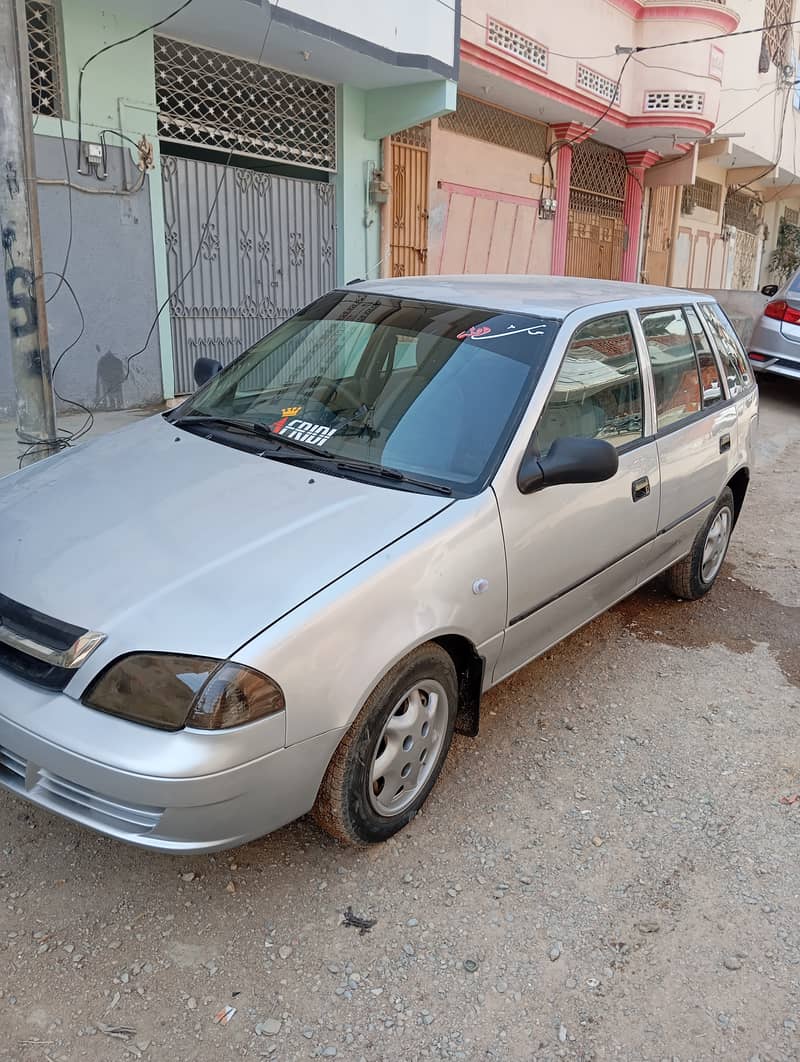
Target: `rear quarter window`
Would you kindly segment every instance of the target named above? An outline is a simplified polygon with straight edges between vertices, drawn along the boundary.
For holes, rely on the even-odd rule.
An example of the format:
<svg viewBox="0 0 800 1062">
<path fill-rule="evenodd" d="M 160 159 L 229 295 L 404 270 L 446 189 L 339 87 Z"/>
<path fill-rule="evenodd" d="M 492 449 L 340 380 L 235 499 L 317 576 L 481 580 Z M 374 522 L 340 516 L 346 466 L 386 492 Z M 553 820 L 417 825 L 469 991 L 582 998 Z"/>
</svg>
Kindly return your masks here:
<svg viewBox="0 0 800 1062">
<path fill-rule="evenodd" d="M 752 371 L 745 353 L 733 326 L 727 316 L 717 303 L 699 303 L 698 309 L 708 328 L 721 359 L 727 379 L 730 396 L 734 397 L 750 387 L 753 382 Z"/>
</svg>

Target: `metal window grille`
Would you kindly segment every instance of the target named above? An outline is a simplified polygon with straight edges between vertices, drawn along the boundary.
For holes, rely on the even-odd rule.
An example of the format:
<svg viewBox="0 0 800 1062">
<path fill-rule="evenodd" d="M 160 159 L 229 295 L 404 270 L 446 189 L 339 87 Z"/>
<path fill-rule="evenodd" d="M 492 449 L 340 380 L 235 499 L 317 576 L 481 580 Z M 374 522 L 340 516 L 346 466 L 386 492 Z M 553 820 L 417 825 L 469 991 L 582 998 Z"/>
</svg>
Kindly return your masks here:
<svg viewBox="0 0 800 1062">
<path fill-rule="evenodd" d="M 571 190 L 585 192 L 619 201 L 620 215 L 625 195 L 627 168 L 623 153 L 615 148 L 602 144 L 584 140 L 573 148 L 571 172 Z M 618 206 L 613 207 L 615 214 Z"/>
<path fill-rule="evenodd" d="M 716 212 L 720 206 L 722 195 L 722 184 L 698 178 L 693 186 L 684 186 L 682 197 L 682 213 L 691 214 L 696 207 Z"/>
<path fill-rule="evenodd" d="M 702 113 L 704 109 L 705 95 L 701 92 L 669 91 L 651 91 L 646 93 L 644 108 L 645 112 L 662 111 L 668 111 Z"/>
<path fill-rule="evenodd" d="M 547 146 L 547 126 L 526 117 L 483 102 L 472 97 L 459 94 L 456 111 L 439 118 L 439 128 L 540 158 L 544 158 Z"/>
<path fill-rule="evenodd" d="M 784 221 L 788 224 L 796 226 L 800 223 L 800 210 L 788 208 L 786 208 L 784 212 Z"/>
<path fill-rule="evenodd" d="M 391 139 L 393 143 L 406 145 L 423 148 L 428 148 L 430 143 L 430 127 L 429 123 L 423 123 L 397 132 L 392 135 Z"/>
<path fill-rule="evenodd" d="M 489 43 L 543 70 L 547 69 L 548 49 L 532 38 L 490 17 L 488 23 L 487 39 Z"/>
<path fill-rule="evenodd" d="M 578 63 L 576 81 L 577 85 L 609 101 L 617 102 L 619 98 L 619 88 L 615 81 L 599 74 L 593 70 Z"/>
<path fill-rule="evenodd" d="M 776 67 L 781 68 L 786 64 L 791 27 L 786 25 L 776 26 L 775 23 L 785 23 L 790 21 L 792 17 L 792 0 L 766 0 L 764 15 L 764 25 L 773 27 L 764 31 L 762 47 Z"/>
<path fill-rule="evenodd" d="M 757 233 L 762 219 L 762 204 L 760 200 L 743 192 L 729 192 L 726 198 L 724 213 L 724 225 L 734 227 L 738 230 L 753 234 Z"/>
<path fill-rule="evenodd" d="M 329 171 L 336 170 L 336 134 L 335 87 L 291 73 L 265 67 L 230 55 L 163 37 L 154 38 L 159 137 L 167 141 L 196 145 L 277 162 L 301 165 Z"/>
<path fill-rule="evenodd" d="M 58 38 L 55 8 L 48 0 L 26 0 L 25 9 L 28 43 L 32 106 L 34 113 L 41 115 L 58 116 L 62 114 L 62 101 L 58 54 Z"/>
</svg>

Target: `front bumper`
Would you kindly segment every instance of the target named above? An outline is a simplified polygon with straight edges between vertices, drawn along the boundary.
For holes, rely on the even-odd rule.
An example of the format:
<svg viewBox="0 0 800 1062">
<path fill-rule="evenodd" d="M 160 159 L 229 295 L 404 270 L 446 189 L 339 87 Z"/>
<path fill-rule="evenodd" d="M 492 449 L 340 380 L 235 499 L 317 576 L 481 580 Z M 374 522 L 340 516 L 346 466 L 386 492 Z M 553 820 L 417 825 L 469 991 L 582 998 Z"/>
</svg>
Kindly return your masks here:
<svg viewBox="0 0 800 1062">
<path fill-rule="evenodd" d="M 151 850 L 176 853 L 203 853 L 231 847 L 261 836 L 305 814 L 312 807 L 326 766 L 342 735 L 342 731 L 332 731 L 220 771 L 186 777 L 140 774 L 76 753 L 0 716 L 0 787 L 64 817 L 103 834 Z M 178 735 L 160 734 L 167 739 Z"/>
</svg>

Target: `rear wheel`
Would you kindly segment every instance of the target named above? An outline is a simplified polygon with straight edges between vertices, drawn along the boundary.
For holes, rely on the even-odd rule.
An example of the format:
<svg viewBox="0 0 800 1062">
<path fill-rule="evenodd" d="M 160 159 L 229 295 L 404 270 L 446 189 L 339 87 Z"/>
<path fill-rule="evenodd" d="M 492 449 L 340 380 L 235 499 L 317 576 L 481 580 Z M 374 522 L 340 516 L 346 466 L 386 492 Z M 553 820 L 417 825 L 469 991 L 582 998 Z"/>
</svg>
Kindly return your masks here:
<svg viewBox="0 0 800 1062">
<path fill-rule="evenodd" d="M 726 556 L 734 523 L 734 500 L 730 488 L 725 488 L 705 523 L 696 536 L 691 552 L 666 572 L 666 579 L 670 590 L 680 599 L 694 600 L 704 596 L 714 585 Z"/>
<path fill-rule="evenodd" d="M 347 843 L 374 843 L 387 839 L 407 824 L 420 809 L 434 785 L 446 757 L 452 739 L 457 705 L 457 676 L 451 657 L 438 645 L 430 644 L 417 648 L 387 674 L 372 693 L 334 755 L 323 780 L 314 813 L 315 820 L 332 836 Z"/>
</svg>

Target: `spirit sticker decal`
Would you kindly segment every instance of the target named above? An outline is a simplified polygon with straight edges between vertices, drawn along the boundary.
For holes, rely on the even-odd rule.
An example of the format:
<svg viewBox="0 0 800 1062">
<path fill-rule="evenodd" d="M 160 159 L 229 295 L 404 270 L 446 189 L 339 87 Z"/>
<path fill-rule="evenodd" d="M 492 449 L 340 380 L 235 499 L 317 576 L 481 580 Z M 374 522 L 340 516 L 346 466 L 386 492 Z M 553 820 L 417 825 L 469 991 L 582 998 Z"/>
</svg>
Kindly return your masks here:
<svg viewBox="0 0 800 1062">
<path fill-rule="evenodd" d="M 290 420 L 278 431 L 279 435 L 301 442 L 321 447 L 327 441 L 336 434 L 337 428 L 332 428 L 295 418 Z"/>
<path fill-rule="evenodd" d="M 541 325 L 535 325 L 524 327 L 518 327 L 512 323 L 507 326 L 505 330 L 493 331 L 489 326 L 473 326 L 457 334 L 456 338 L 460 340 L 468 339 L 473 342 L 477 342 L 502 338 L 512 335 L 523 335 L 540 336 L 545 334 L 545 327 Z"/>
</svg>

